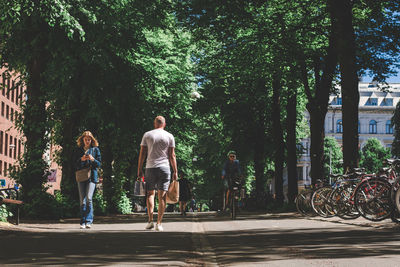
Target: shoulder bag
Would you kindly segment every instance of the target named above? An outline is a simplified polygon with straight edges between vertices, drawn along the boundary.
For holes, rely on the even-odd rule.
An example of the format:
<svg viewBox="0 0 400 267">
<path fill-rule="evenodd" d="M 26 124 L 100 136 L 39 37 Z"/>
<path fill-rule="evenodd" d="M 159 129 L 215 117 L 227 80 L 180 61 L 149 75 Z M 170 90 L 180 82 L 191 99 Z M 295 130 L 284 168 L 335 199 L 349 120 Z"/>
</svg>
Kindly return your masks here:
<svg viewBox="0 0 400 267">
<path fill-rule="evenodd" d="M 83 182 L 87 181 L 90 177 L 91 173 L 91 169 L 92 168 L 88 167 L 76 171 L 75 174 L 77 183 L 78 182 Z"/>
</svg>

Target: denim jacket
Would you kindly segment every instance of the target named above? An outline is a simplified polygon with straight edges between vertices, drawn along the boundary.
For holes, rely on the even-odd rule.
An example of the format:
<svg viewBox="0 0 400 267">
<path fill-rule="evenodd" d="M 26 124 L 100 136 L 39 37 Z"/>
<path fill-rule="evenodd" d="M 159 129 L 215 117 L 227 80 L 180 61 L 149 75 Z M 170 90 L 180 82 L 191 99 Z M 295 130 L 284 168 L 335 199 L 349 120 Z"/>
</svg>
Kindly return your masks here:
<svg viewBox="0 0 400 267">
<path fill-rule="evenodd" d="M 241 171 L 240 167 L 239 160 L 234 160 L 232 163 L 228 160 L 227 160 L 224 165 L 222 172 L 222 176 L 227 176 L 230 178 L 234 177 L 238 177 L 241 175 Z"/>
<path fill-rule="evenodd" d="M 80 148 L 80 153 L 79 157 L 76 162 L 76 170 L 79 170 L 88 167 L 92 168 L 91 169 L 91 174 L 90 181 L 94 183 L 98 183 L 99 181 L 98 172 L 98 168 L 100 168 L 101 164 L 101 158 L 100 149 L 97 147 L 93 147 L 89 148 L 88 153 L 92 155 L 94 159 L 94 161 L 86 160 L 88 161 L 81 161 L 81 157 L 83 156 L 85 152 L 83 148 Z"/>
</svg>

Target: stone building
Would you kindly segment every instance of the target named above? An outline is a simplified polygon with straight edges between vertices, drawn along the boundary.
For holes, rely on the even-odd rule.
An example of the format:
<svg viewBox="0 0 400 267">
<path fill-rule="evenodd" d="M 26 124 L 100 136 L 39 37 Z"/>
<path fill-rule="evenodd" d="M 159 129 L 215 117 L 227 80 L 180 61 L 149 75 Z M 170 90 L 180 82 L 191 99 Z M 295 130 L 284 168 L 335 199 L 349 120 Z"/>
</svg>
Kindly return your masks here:
<svg viewBox="0 0 400 267">
<path fill-rule="evenodd" d="M 359 106 L 359 122 L 358 126 L 359 136 L 359 142 L 361 149 L 369 138 L 375 138 L 379 140 L 384 147 L 391 147 L 394 137 L 391 122 L 396 106 L 400 99 L 400 83 L 391 83 L 387 85 L 372 83 L 359 82 L 360 99 Z M 325 135 L 334 137 L 341 146 L 342 143 L 342 133 L 343 131 L 341 106 L 342 108 L 342 99 L 340 95 L 330 95 L 328 111 L 325 118 Z M 297 168 L 299 187 L 305 184 L 309 185 L 311 181 L 310 172 L 311 167 L 310 152 L 310 137 L 301 141 L 304 148 L 303 154 L 298 160 Z M 306 118 L 309 119 L 309 115 L 306 112 Z"/>
</svg>

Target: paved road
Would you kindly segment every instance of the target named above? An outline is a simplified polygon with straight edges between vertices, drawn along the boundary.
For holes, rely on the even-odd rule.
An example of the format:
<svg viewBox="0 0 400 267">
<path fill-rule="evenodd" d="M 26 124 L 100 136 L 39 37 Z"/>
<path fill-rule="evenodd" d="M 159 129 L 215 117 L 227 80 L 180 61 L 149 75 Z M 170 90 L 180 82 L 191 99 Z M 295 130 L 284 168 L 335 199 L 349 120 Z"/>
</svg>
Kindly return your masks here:
<svg viewBox="0 0 400 267">
<path fill-rule="evenodd" d="M 60 222 L 23 222 L 18 226 L 0 224 L 0 264 L 9 265 L 91 265 L 97 266 L 118 265 L 151 266 L 155 265 L 186 266 L 344 266 L 400 266 L 400 226 L 386 220 L 382 222 L 374 223 L 361 219 L 345 221 L 339 219 L 303 218 L 294 213 L 276 214 L 242 214 L 236 221 L 232 221 L 226 216 L 221 216 L 214 213 L 188 214 L 185 219 L 176 214 L 167 214 L 164 225 L 165 232 L 159 232 L 144 230 L 145 216 L 141 214 L 107 217 L 96 217 L 96 223 L 92 229 L 80 230 L 77 219 L 71 219 Z"/>
</svg>

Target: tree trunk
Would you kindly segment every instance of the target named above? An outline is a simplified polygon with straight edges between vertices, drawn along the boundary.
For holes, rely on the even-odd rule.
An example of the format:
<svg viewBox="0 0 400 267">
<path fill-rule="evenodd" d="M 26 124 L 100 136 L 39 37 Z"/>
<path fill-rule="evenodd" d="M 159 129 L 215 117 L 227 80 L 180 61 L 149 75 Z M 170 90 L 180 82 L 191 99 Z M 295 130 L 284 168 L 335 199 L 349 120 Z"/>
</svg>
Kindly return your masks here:
<svg viewBox="0 0 400 267">
<path fill-rule="evenodd" d="M 45 181 L 45 175 L 44 175 L 46 167 L 43 157 L 44 152 L 46 148 L 48 138 L 45 137 L 47 127 L 46 122 L 46 109 L 45 102 L 41 86 L 42 86 L 41 75 L 44 69 L 45 63 L 38 56 L 29 63 L 28 70 L 29 76 L 27 82 L 27 88 L 26 92 L 27 96 L 26 106 L 24 110 L 23 119 L 23 131 L 26 138 L 24 158 L 25 168 L 22 172 L 23 200 L 26 201 L 31 201 L 35 194 L 44 190 L 43 185 Z"/>
<path fill-rule="evenodd" d="M 311 168 L 311 172 L 312 184 L 315 184 L 318 179 L 324 180 L 323 174 L 324 175 L 323 167 L 324 157 L 324 143 L 325 133 L 324 124 L 326 113 L 318 109 L 314 109 L 309 107 L 310 119 L 311 141 L 310 150 Z"/>
<path fill-rule="evenodd" d="M 325 132 L 324 125 L 325 117 L 327 112 L 327 108 L 329 104 L 329 96 L 332 86 L 333 78 L 337 64 L 336 36 L 337 30 L 336 22 L 331 13 L 331 22 L 332 20 L 331 30 L 329 38 L 329 44 L 326 55 L 321 61 L 318 57 L 314 59 L 314 73 L 315 85 L 314 94 L 312 94 L 308 81 L 308 77 L 306 63 L 304 59 L 301 63 L 302 67 L 302 79 L 307 97 L 308 101 L 307 105 L 307 109 L 310 115 L 311 145 L 310 149 L 311 167 L 311 174 L 312 184 L 316 183 L 317 179 L 323 179 L 324 171 L 323 172 L 324 142 Z M 328 9 L 335 4 L 333 0 L 328 1 Z M 323 63 L 322 75 L 320 75 L 321 69 L 321 63 Z"/>
<path fill-rule="evenodd" d="M 260 208 L 264 207 L 265 203 L 264 194 L 265 176 L 264 175 L 266 162 L 265 157 L 265 134 L 264 127 L 261 127 L 257 130 L 258 134 L 256 138 L 256 139 L 254 150 L 254 162 L 256 182 L 256 197 L 257 207 Z"/>
<path fill-rule="evenodd" d="M 288 181 L 288 197 L 289 203 L 293 203 L 298 193 L 297 170 L 297 157 L 296 134 L 296 126 L 297 118 L 296 120 L 297 110 L 297 91 L 295 90 L 289 98 L 287 104 L 287 134 L 286 138 L 287 150 L 287 159 Z"/>
<path fill-rule="evenodd" d="M 67 102 L 59 105 L 65 106 L 66 115 L 65 118 L 60 118 L 62 129 L 60 133 L 62 135 L 61 148 L 62 146 L 61 155 L 62 172 L 61 191 L 63 196 L 67 198 L 69 202 L 75 204 L 65 211 L 67 216 L 75 216 L 79 209 L 79 197 L 77 185 L 75 178 L 76 165 L 76 161 L 80 155 L 77 154 L 78 148 L 76 143 L 76 139 L 79 135 L 79 129 L 81 117 L 80 110 L 81 103 L 80 102 L 80 93 L 83 89 L 80 85 L 82 77 L 80 72 L 78 72 L 71 82 L 70 88 L 65 97 Z"/>
<path fill-rule="evenodd" d="M 256 204 L 259 209 L 265 207 L 265 194 L 264 189 L 266 180 L 265 175 L 266 159 L 265 155 L 266 130 L 266 107 L 264 101 L 257 101 L 259 98 L 256 96 L 262 96 L 266 94 L 266 81 L 263 77 L 257 80 L 255 96 L 255 108 L 254 113 L 256 116 L 256 126 L 254 130 L 255 135 L 254 142 L 254 161 L 256 184 Z"/>
<path fill-rule="evenodd" d="M 275 152 L 274 158 L 275 170 L 274 179 L 275 177 L 275 187 L 276 199 L 278 203 L 283 203 L 284 199 L 283 190 L 283 171 L 284 153 L 284 149 L 283 132 L 280 119 L 281 115 L 280 104 L 280 92 L 281 86 L 280 81 L 280 77 L 275 75 L 272 82 L 273 92 L 272 115 L 272 123 L 274 140 Z"/>
<path fill-rule="evenodd" d="M 334 5 L 332 5 L 333 14 L 336 20 L 338 27 L 337 45 L 341 76 L 342 107 L 343 133 L 343 146 L 344 170 L 352 169 L 358 166 L 359 160 L 358 119 L 359 94 L 358 85 L 358 79 L 356 61 L 356 52 L 355 37 L 352 19 L 352 1 L 348 0 L 337 0 Z"/>
<path fill-rule="evenodd" d="M 112 179 L 113 171 L 112 164 L 113 160 L 113 156 L 111 144 L 111 140 L 110 139 L 106 139 L 104 140 L 110 140 L 109 142 L 105 141 L 103 145 L 102 146 L 102 157 L 103 179 L 103 194 L 104 198 L 107 203 L 107 208 L 109 213 L 114 213 L 117 211 L 117 207 L 112 203 L 114 203 L 113 198 L 115 190 L 114 187 Z"/>
</svg>

